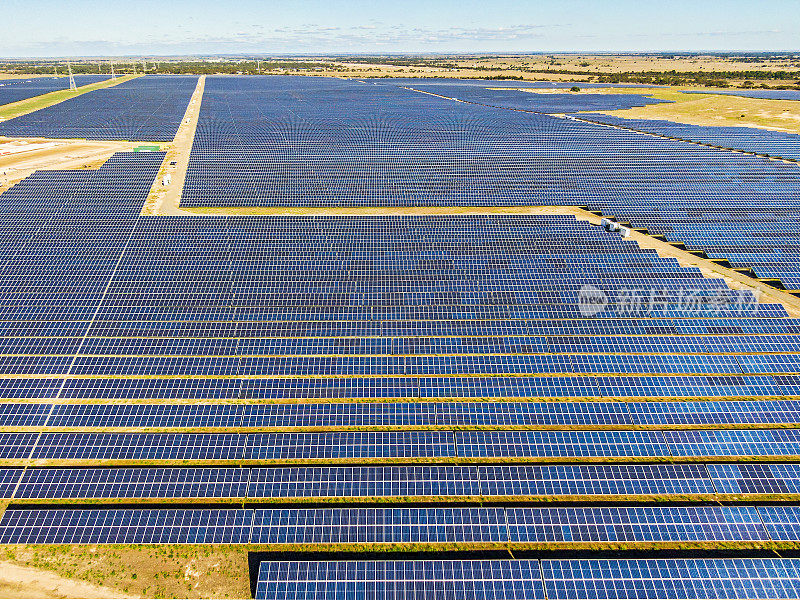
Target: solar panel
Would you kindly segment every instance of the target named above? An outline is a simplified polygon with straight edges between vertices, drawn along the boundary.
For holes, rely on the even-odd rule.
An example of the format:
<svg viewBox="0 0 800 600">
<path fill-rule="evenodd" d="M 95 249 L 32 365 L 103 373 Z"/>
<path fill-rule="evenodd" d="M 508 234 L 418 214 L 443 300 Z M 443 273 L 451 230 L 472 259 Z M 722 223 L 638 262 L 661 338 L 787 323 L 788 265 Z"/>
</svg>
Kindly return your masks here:
<svg viewBox="0 0 800 600">
<path fill-rule="evenodd" d="M 20 482 L 16 488 L 10 487 L 16 498 L 42 499 L 91 498 L 127 499 L 142 498 L 244 498 L 247 494 L 249 469 L 235 468 L 150 468 L 106 468 L 78 469 L 53 468 L 41 469 L 32 468 L 26 469 L 22 478 L 16 477 L 13 483 Z"/>
<path fill-rule="evenodd" d="M 559 599 L 634 598 L 644 600 L 660 598 L 732 600 L 737 599 L 786 599 L 796 597 L 800 586 L 797 559 L 744 559 L 541 560 L 413 561 L 264 562 L 260 565 L 255 597 L 264 600 L 279 600 L 287 598 L 313 598 L 322 595 L 337 597 L 348 595 L 353 598 L 415 598 L 448 597 L 507 600 L 548 598 Z"/>
<path fill-rule="evenodd" d="M 69 89 L 69 77 L 63 76 L 59 77 L 36 77 L 0 80 L 0 105 L 10 104 L 51 92 Z M 108 80 L 111 75 L 92 75 L 78 74 L 73 76 L 76 86 L 80 87 Z"/>
<path fill-rule="evenodd" d="M 541 560 L 541 567 L 547 598 L 554 599 L 635 598 L 645 600 L 663 598 L 732 600 L 737 599 L 785 599 L 795 597 L 800 591 L 800 563 L 794 559 L 774 559 L 745 558 L 741 559 L 650 559 L 628 560 Z"/>
<path fill-rule="evenodd" d="M 59 544 L 240 544 L 248 542 L 252 518 L 252 509 L 116 509 L 76 510 L 63 509 L 41 510 L 24 510 L 6 510 L 0 522 L 0 542 L 5 543 Z"/>
<path fill-rule="evenodd" d="M 504 542 L 508 540 L 505 511 L 501 508 L 388 508 L 276 509 L 257 509 L 254 514 L 251 543 L 260 544 L 346 544 L 375 543 L 406 544 L 485 543 Z"/>
<path fill-rule="evenodd" d="M 793 464 L 742 463 L 740 464 L 708 464 L 707 467 L 715 488 L 719 493 L 742 494 L 784 494 L 797 493 L 800 488 L 800 466 Z"/>
<path fill-rule="evenodd" d="M 260 499 L 417 498 L 440 498 L 594 496 L 652 497 L 701 495 L 710 497 L 716 493 L 777 493 L 794 491 L 800 478 L 792 465 L 599 464 L 595 465 L 411 465 L 262 467 L 242 468 L 209 467 L 47 468 L 27 468 L 20 481 L 18 471 L 7 470 L 9 495 L 18 482 L 14 497 L 47 499 L 70 498 L 242 498 Z"/>
<path fill-rule="evenodd" d="M 469 561 L 432 560 L 428 561 L 270 562 L 261 562 L 255 596 L 259 600 L 312 599 L 321 597 L 386 598 L 420 599 L 433 597 L 460 598 L 467 600 L 537 600 L 545 598 L 538 561 Z"/>
</svg>

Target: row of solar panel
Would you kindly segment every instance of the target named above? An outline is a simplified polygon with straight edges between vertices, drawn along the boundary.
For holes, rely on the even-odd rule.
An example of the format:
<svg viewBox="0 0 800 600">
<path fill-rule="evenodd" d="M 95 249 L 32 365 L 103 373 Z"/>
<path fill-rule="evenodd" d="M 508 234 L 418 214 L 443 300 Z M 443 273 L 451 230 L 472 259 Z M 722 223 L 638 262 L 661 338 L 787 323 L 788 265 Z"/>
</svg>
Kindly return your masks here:
<svg viewBox="0 0 800 600">
<path fill-rule="evenodd" d="M 800 372 L 800 354 L 784 354 L 780 355 L 713 355 L 664 357 L 657 355 L 537 355 L 442 356 L 384 357 L 221 357 L 210 358 L 190 357 L 122 357 L 76 356 L 73 363 L 66 364 L 69 357 L 49 356 L 27 357 L 0 357 L 0 374 L 143 375 L 281 376 L 426 375 L 470 375 L 569 373 L 582 374 L 787 374 Z"/>
<path fill-rule="evenodd" d="M 173 327 L 186 326 L 180 323 L 208 323 L 207 328 L 227 327 L 219 337 L 241 331 L 248 324 L 269 323 L 274 327 L 368 327 L 379 333 L 382 327 L 440 327 L 450 323 L 460 326 L 501 326 L 506 323 L 513 328 L 529 327 L 531 332 L 552 335 L 630 333 L 634 335 L 654 334 L 787 333 L 800 331 L 800 320 L 773 316 L 786 314 L 773 309 L 774 305 L 752 305 L 749 313 L 742 308 L 698 303 L 701 298 L 697 298 L 696 313 L 687 301 L 683 314 L 643 316 L 599 313 L 596 318 L 589 318 L 575 310 L 581 305 L 552 308 L 527 305 L 515 306 L 501 305 L 480 307 L 446 305 L 383 307 L 333 305 L 323 306 L 239 306 L 235 305 L 179 306 L 154 310 L 151 314 L 146 307 L 126 306 L 114 311 L 105 306 L 96 317 L 87 303 L 53 305 L 3 306 L 0 320 L 7 329 L 17 322 L 21 328 L 46 326 L 48 320 L 88 323 L 93 316 L 99 327 L 123 324 L 146 326 L 152 321 L 168 323 Z M 651 304 L 654 312 L 661 307 L 661 300 L 648 298 L 644 303 Z M 742 306 L 748 297 L 743 294 L 737 298 Z M 47 309 L 58 312 L 48 319 Z M 41 270 L 51 270 L 46 266 L 40 266 Z"/>
<path fill-rule="evenodd" d="M 481 560 L 459 561 L 454 560 L 289 562 L 261 562 L 255 594 L 256 600 L 307 600 L 348 598 L 354 600 L 442 600 L 456 598 L 467 600 L 662 600 L 787 600 L 800 597 L 800 559 L 764 558 L 689 559 L 685 558 L 637 559 Z"/>
<path fill-rule="evenodd" d="M 625 338 L 620 336 L 592 338 L 578 336 L 547 339 L 542 337 L 520 338 L 487 337 L 419 338 L 200 338 L 59 338 L 0 338 L 0 355 L 73 355 L 77 353 L 93 355 L 184 356 L 236 356 L 282 356 L 331 355 L 335 356 L 358 355 L 414 355 L 519 354 L 559 354 L 580 353 L 604 355 L 610 354 L 700 354 L 704 355 L 743 354 L 793 355 L 800 352 L 800 342 L 797 335 L 771 335 L 767 336 L 748 336 L 678 337 L 662 336 Z M 15 385 L 13 381 L 4 380 L 5 387 L 13 389 Z M 791 379 L 780 379 L 782 386 L 790 385 Z M 774 365 L 779 365 L 783 359 L 776 357 Z M 199 385 L 185 382 L 181 385 Z M 202 386 L 216 385 L 209 382 Z"/>
<path fill-rule="evenodd" d="M 721 495 L 800 495 L 800 465 L 795 463 L 681 464 L 473 465 L 314 466 L 233 468 L 217 467 L 43 468 L 0 468 L 0 497 L 32 500 L 123 499 L 266 499 L 287 501 L 304 499 L 317 501 L 373 498 L 446 500 L 541 497 L 548 498 L 559 496 L 608 498 L 613 496 L 658 498 L 700 496 L 712 499 Z"/>
<path fill-rule="evenodd" d="M 773 429 L 769 430 L 599 431 L 502 430 L 431 431 L 345 431 L 302 433 L 279 432 L 246 434 L 222 433 L 0 433 L 0 458 L 11 462 L 26 459 L 52 461 L 273 461 L 277 462 L 386 460 L 407 461 L 426 459 L 564 459 L 568 458 L 619 459 L 727 457 L 773 457 L 800 456 L 800 429 Z"/>
<path fill-rule="evenodd" d="M 520 508 L 469 507 L 413 508 L 147 509 L 8 509 L 0 521 L 0 544 L 210 543 L 293 544 L 403 544 L 571 543 L 590 542 L 598 543 L 800 541 L 800 511 L 797 506 L 669 507 L 638 507 Z"/>
<path fill-rule="evenodd" d="M 0 403 L 0 428 L 38 427 L 65 428 L 258 428 L 406 426 L 426 427 L 443 426 L 504 426 L 517 427 L 579 425 L 627 426 L 800 424 L 800 400 L 762 401 L 743 401 L 669 402 L 487 402 L 319 403 L 266 404 L 82 404 Z"/>
<path fill-rule="evenodd" d="M 389 320 L 530 320 L 533 326 L 543 326 L 545 320 L 557 320 L 562 326 L 576 328 L 595 327 L 594 323 L 614 328 L 618 322 L 626 323 L 635 328 L 650 322 L 659 326 L 691 327 L 692 323 L 710 333 L 709 327 L 722 327 L 727 323 L 737 328 L 734 332 L 753 332 L 753 328 L 779 328 L 782 320 L 789 317 L 783 305 L 767 303 L 748 306 L 743 305 L 693 305 L 691 318 L 686 318 L 686 306 L 663 307 L 655 304 L 648 311 L 648 319 L 636 319 L 609 306 L 594 318 L 589 318 L 582 314 L 580 305 L 543 306 L 529 305 L 494 305 L 481 307 L 465 305 L 398 306 L 394 307 L 336 305 L 314 306 L 270 306 L 192 305 L 175 307 L 141 306 L 96 307 L 83 303 L 56 304 L 0 305 L 0 321 L 90 320 L 94 314 L 97 321 L 116 319 L 200 322 L 220 320 L 240 322 L 251 321 L 363 321 L 367 322 Z M 51 267 L 40 265 L 43 270 Z"/>
<path fill-rule="evenodd" d="M 441 285 L 396 286 L 388 290 L 376 282 L 359 290 L 354 286 L 304 284 L 298 281 L 294 285 L 272 286 L 268 284 L 233 287 L 225 284 L 196 289 L 190 283 L 152 285 L 143 289 L 138 286 L 111 284 L 111 291 L 104 296 L 102 287 L 85 288 L 55 284 L 25 290 L 0 292 L 0 305 L 40 303 L 103 302 L 105 307 L 154 306 L 179 308 L 188 305 L 268 306 L 277 304 L 296 305 L 341 305 L 390 307 L 409 306 L 423 306 L 440 303 L 448 305 L 497 306 L 514 305 L 567 306 L 573 310 L 580 307 L 580 285 L 568 286 L 562 291 L 555 285 L 536 290 L 521 286 L 517 290 L 495 285 L 476 290 L 474 286 Z M 647 289 L 631 293 L 622 283 L 615 287 L 612 299 L 616 311 L 631 317 L 648 317 L 654 304 L 660 310 L 683 307 L 683 316 L 691 316 L 694 305 L 741 306 L 741 295 L 714 284 L 695 286 L 687 284 L 657 290 L 657 299 L 651 299 Z M 601 303 L 597 310 L 607 316 Z M 750 304 L 755 303 L 751 296 L 747 294 Z"/>
<path fill-rule="evenodd" d="M 555 375 L 494 377 L 486 376 L 414 377 L 362 377 L 213 378 L 198 377 L 150 378 L 24 378 L 16 377 L 0 379 L 0 398 L 7 400 L 24 399 L 116 399 L 237 400 L 354 399 L 451 399 L 586 398 L 681 398 L 748 397 L 777 398 L 800 395 L 800 375 L 626 376 L 561 376 Z M 318 351 L 322 348 L 315 344 L 314 349 Z"/>
</svg>

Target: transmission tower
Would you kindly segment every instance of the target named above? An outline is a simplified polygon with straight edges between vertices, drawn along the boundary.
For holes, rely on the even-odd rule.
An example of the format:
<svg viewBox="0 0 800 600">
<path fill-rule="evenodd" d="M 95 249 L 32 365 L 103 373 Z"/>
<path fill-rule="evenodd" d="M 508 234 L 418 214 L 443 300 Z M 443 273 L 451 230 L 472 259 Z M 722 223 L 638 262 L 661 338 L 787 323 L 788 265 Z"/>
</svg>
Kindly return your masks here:
<svg viewBox="0 0 800 600">
<path fill-rule="evenodd" d="M 72 91 L 76 91 L 77 89 L 70 63 L 68 63 L 69 85 L 69 89 Z"/>
</svg>

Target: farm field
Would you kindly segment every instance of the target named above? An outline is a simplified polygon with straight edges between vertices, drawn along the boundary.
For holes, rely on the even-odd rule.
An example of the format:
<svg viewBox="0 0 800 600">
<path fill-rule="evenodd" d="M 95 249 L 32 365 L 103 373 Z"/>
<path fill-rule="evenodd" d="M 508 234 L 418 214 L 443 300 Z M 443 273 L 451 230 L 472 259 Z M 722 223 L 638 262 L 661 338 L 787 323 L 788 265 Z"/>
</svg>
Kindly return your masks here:
<svg viewBox="0 0 800 600">
<path fill-rule="evenodd" d="M 218 75 L 144 75 L 81 94 L 0 122 L 0 233 L 0 498 L 0 594 L 12 597 L 225 597 L 240 598 L 389 597 L 518 598 L 593 598 L 610 589 L 620 598 L 648 585 L 685 599 L 702 585 L 718 598 L 790 598 L 800 586 L 800 380 L 800 160 L 797 130 L 784 115 L 797 101 L 683 93 L 686 89 L 600 85 L 574 92 L 571 85 L 441 79 Z"/>
</svg>

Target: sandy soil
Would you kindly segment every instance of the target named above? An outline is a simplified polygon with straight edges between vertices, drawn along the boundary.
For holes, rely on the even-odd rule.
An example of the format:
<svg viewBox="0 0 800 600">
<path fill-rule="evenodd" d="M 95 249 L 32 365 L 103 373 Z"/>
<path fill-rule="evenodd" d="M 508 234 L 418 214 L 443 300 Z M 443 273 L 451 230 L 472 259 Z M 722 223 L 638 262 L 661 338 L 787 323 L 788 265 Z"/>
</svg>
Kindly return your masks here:
<svg viewBox="0 0 800 600">
<path fill-rule="evenodd" d="M 22 566 L 6 561 L 0 561 L 0 598 L 88 598 L 94 599 L 105 598 L 136 598 L 141 597 L 125 594 L 112 588 L 96 585 L 78 580 L 68 579 L 51 572 Z"/>
<path fill-rule="evenodd" d="M 241 547 L 220 545 L 216 546 L 84 545 L 24 546 L 0 546 L 0 598 L 134 598 L 138 597 L 195 598 L 250 598 L 247 550 Z"/>
</svg>

